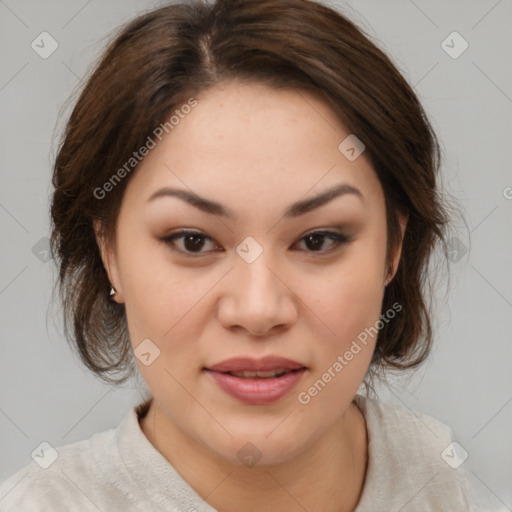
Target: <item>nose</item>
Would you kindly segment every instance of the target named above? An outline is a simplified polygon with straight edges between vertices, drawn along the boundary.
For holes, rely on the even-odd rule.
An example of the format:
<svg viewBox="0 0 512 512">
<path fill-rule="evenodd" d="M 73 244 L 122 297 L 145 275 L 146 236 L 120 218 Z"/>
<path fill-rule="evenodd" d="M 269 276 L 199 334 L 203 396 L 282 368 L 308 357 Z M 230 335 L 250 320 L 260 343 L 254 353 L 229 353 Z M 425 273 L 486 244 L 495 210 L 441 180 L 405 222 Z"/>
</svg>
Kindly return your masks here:
<svg viewBox="0 0 512 512">
<path fill-rule="evenodd" d="M 298 314 L 297 299 L 294 293 L 290 288 L 285 275 L 277 269 L 267 257 L 265 251 L 254 262 L 248 263 L 241 258 L 235 263 L 235 267 L 225 282 L 225 290 L 220 300 L 218 310 L 218 317 L 223 326 L 229 329 L 243 329 L 255 336 L 262 337 L 275 330 L 280 330 L 288 328 L 297 320 Z"/>
</svg>

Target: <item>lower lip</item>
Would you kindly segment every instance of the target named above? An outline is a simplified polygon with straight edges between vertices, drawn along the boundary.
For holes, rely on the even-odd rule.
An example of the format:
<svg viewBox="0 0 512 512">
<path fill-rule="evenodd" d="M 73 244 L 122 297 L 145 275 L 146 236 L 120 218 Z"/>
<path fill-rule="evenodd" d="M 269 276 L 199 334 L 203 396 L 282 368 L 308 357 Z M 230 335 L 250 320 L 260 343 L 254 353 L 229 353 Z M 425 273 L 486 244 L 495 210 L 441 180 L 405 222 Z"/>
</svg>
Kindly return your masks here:
<svg viewBox="0 0 512 512">
<path fill-rule="evenodd" d="M 299 381 L 307 369 L 303 369 L 294 371 L 277 378 L 259 379 L 240 378 L 235 376 L 210 370 L 206 370 L 215 380 L 222 390 L 232 397 L 245 403 L 257 405 L 268 404 L 276 401 L 282 398 L 292 391 Z"/>
</svg>

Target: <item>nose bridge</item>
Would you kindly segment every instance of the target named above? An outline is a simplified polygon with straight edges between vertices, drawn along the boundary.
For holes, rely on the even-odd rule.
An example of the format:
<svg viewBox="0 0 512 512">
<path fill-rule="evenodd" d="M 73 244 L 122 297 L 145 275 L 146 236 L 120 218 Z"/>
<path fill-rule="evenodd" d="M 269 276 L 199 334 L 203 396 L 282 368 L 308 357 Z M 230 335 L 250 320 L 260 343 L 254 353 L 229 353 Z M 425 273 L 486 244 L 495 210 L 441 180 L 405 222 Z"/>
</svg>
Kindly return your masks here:
<svg viewBox="0 0 512 512">
<path fill-rule="evenodd" d="M 270 269 L 274 266 L 273 252 L 269 247 L 265 248 L 252 237 L 248 237 L 237 247 L 236 251 L 241 261 L 238 261 L 236 266 L 237 286 L 241 287 L 241 295 L 245 296 L 245 300 L 261 301 L 263 304 L 272 302 L 276 296 L 282 291 L 279 287 L 279 281 Z"/>
<path fill-rule="evenodd" d="M 273 251 L 264 247 L 253 238 L 249 237 L 237 247 L 237 258 L 230 278 L 234 280 L 234 285 L 229 287 L 228 299 L 220 309 L 220 318 L 226 327 L 235 326 L 243 327 L 253 334 L 263 335 L 276 326 L 289 324 L 294 321 L 297 313 L 291 299 L 292 294 L 284 284 L 287 280 L 279 276 L 278 265 Z"/>
</svg>

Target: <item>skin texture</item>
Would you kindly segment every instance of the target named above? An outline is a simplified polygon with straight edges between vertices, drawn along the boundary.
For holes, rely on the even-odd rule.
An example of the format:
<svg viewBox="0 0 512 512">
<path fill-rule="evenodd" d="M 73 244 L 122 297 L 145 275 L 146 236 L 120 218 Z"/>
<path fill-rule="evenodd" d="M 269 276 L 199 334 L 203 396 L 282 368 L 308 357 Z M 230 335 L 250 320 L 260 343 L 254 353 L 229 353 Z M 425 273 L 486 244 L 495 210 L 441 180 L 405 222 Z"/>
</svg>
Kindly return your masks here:
<svg viewBox="0 0 512 512">
<path fill-rule="evenodd" d="M 115 247 L 110 247 L 97 237 L 109 277 L 116 290 L 115 301 L 125 304 L 130 337 L 134 349 L 147 337 L 160 349 L 160 356 L 148 367 L 136 361 L 154 400 L 141 426 L 147 437 L 194 489 L 219 511 L 302 510 L 347 511 L 355 508 L 363 486 L 367 460 L 367 434 L 363 415 L 352 401 L 368 369 L 376 339 L 372 339 L 308 405 L 299 404 L 298 394 L 308 389 L 348 349 L 357 335 L 378 321 L 385 287 L 396 271 L 401 247 L 394 254 L 391 274 L 386 261 L 386 221 L 383 189 L 364 153 L 352 163 L 337 148 L 349 133 L 327 105 L 311 93 L 291 89 L 277 90 L 263 85 L 226 82 L 196 96 L 198 104 L 143 160 L 126 189 L 118 219 Z M 235 356 L 262 357 L 271 353 L 301 362 L 308 369 L 291 394 L 269 405 L 247 405 L 225 394 L 203 368 Z M 183 189 L 220 203 L 235 213 L 233 220 L 205 213 L 177 198 L 164 197 L 148 202 L 150 195 L 165 186 Z M 315 210 L 295 218 L 284 219 L 284 213 L 290 204 L 316 195 L 341 182 L 358 188 L 363 197 L 348 193 Z M 250 235 L 264 250 L 254 262 L 248 263 L 237 254 L 236 247 Z M 167 244 L 159 239 L 185 228 L 204 234 L 196 250 L 182 238 Z M 236 455 L 247 442 L 254 443 L 262 457 L 254 467 L 244 466 Z M 311 243 L 303 237 L 310 232 L 326 229 L 346 235 L 349 241 L 338 246 L 327 236 Z"/>
</svg>

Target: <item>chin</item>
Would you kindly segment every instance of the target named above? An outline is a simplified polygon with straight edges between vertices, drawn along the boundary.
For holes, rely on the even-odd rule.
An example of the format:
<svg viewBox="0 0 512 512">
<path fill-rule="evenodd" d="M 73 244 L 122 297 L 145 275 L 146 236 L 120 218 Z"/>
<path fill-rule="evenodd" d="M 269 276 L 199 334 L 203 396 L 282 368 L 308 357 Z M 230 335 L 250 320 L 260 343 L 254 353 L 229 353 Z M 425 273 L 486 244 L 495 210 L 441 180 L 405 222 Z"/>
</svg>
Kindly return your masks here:
<svg viewBox="0 0 512 512">
<path fill-rule="evenodd" d="M 308 445 L 312 444 L 314 440 L 301 438 L 296 432 L 290 432 L 283 428 L 281 432 L 277 429 L 274 421 L 272 427 L 254 435 L 249 434 L 255 427 L 249 428 L 243 432 L 234 432 L 230 430 L 233 438 L 226 436 L 222 439 L 212 440 L 210 437 L 205 445 L 210 451 L 216 452 L 217 456 L 231 464 L 251 468 L 258 468 L 266 466 L 274 466 L 291 461 L 307 449 Z"/>
</svg>

